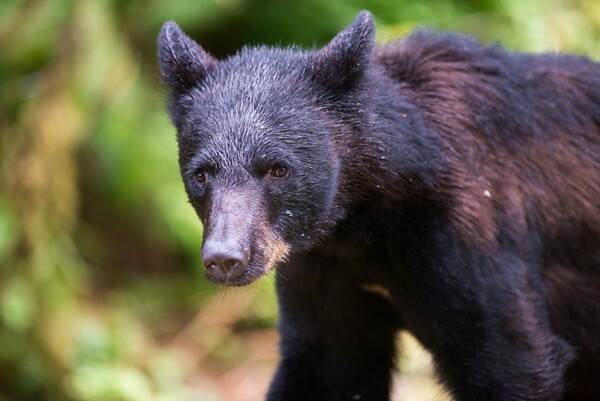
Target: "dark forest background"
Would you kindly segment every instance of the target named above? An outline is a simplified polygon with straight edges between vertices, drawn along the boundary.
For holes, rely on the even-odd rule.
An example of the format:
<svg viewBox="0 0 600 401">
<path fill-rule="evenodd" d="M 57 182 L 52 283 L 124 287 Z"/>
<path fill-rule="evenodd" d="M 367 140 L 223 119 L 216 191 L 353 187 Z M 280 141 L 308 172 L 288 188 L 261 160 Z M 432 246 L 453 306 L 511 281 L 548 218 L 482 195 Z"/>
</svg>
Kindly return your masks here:
<svg viewBox="0 0 600 401">
<path fill-rule="evenodd" d="M 600 3 L 596 0 L 464 0 L 460 1 L 310 0 L 1 0 L 0 5 L 0 401 L 178 401 L 259 400 L 263 396 L 277 359 L 276 304 L 271 278 L 244 289 L 222 289 L 208 283 L 203 277 L 199 256 L 202 227 L 187 202 L 178 172 L 175 136 L 164 109 L 165 91 L 158 81 L 155 40 L 163 21 L 172 19 L 215 56 L 225 57 L 247 43 L 294 44 L 310 47 L 324 44 L 362 9 L 369 9 L 375 15 L 380 43 L 402 35 L 421 25 L 475 34 L 485 42 L 500 42 L 512 49 L 528 51 L 568 51 L 600 58 Z M 406 373 L 398 379 L 394 396 L 405 400 L 436 400 L 445 397 L 431 380 L 428 355 L 410 337 L 404 336 L 405 350 L 398 362 Z"/>
</svg>

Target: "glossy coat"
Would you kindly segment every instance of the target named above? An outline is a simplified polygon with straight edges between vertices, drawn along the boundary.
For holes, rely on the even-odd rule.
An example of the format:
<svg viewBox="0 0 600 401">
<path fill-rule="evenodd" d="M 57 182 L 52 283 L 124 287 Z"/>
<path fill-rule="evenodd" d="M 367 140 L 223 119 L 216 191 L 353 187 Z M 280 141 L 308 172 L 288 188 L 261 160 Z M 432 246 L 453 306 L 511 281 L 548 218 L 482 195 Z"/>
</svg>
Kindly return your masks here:
<svg viewBox="0 0 600 401">
<path fill-rule="evenodd" d="M 224 61 L 217 61 L 172 23 L 166 23 L 159 37 L 159 59 L 163 80 L 171 88 L 170 113 L 178 134 L 181 171 L 190 201 L 205 225 L 204 240 L 246 256 L 243 273 L 234 276 L 207 274 L 211 280 L 230 285 L 245 285 L 276 268 L 280 308 L 281 360 L 267 400 L 388 400 L 398 330 L 408 330 L 432 353 L 439 378 L 456 400 L 596 400 L 600 395 L 600 84 L 600 65 L 584 57 L 511 53 L 464 36 L 421 31 L 382 47 L 374 47 L 374 24 L 369 12 L 361 12 L 353 23 L 322 49 L 305 51 L 297 48 L 247 47 Z M 272 174 L 284 164 L 286 175 Z"/>
</svg>

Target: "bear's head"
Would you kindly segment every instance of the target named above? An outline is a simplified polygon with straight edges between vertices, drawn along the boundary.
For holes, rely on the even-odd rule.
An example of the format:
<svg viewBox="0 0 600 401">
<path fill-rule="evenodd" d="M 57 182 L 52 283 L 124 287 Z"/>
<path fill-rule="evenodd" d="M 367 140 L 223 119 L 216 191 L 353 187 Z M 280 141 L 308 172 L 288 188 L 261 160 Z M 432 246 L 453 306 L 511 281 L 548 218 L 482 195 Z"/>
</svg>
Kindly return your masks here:
<svg viewBox="0 0 600 401">
<path fill-rule="evenodd" d="M 177 130 L 180 169 L 189 199 L 203 223 L 204 229 L 202 256 L 209 280 L 228 285 L 245 285 L 267 273 L 292 252 L 308 249 L 328 234 L 345 213 L 343 190 L 344 173 L 342 165 L 357 149 L 352 149 L 353 134 L 364 121 L 361 112 L 374 41 L 373 17 L 367 12 L 361 12 L 352 24 L 340 33 L 324 48 L 314 51 L 260 47 L 247 48 L 224 60 L 218 61 L 182 32 L 174 22 L 165 22 L 158 39 L 158 55 L 162 79 L 170 89 L 170 116 Z"/>
</svg>

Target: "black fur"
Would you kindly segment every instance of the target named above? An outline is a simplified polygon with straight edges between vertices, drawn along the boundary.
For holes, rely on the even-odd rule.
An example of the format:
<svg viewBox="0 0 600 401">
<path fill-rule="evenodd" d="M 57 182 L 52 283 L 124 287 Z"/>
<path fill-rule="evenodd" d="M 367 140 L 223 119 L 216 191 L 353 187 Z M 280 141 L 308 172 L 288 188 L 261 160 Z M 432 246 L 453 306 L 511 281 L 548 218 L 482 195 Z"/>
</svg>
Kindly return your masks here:
<svg viewBox="0 0 600 401">
<path fill-rule="evenodd" d="M 170 112 L 178 132 L 181 172 L 191 202 L 205 225 L 204 242 L 244 254 L 242 273 L 208 271 L 209 279 L 229 285 L 246 285 L 277 266 L 282 358 L 268 395 L 268 400 L 389 400 L 397 330 L 409 330 L 432 353 L 439 377 L 457 400 L 594 400 L 600 395 L 600 348 L 600 65 L 587 59 L 564 55 L 531 55 L 507 52 L 462 36 L 419 31 L 401 41 L 374 49 L 374 28 L 371 14 L 362 11 L 351 25 L 322 49 L 313 51 L 262 47 L 246 48 L 224 61 L 214 60 L 170 21 L 159 36 L 159 60 L 165 83 L 171 87 Z"/>
</svg>

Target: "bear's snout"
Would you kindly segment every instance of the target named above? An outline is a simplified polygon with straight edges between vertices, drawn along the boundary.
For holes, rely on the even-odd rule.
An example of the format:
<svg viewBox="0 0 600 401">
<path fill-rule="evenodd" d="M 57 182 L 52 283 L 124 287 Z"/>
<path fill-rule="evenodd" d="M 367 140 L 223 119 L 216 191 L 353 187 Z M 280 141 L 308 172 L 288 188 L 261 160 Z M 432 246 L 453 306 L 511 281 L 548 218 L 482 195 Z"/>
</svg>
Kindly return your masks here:
<svg viewBox="0 0 600 401">
<path fill-rule="evenodd" d="M 202 258 L 204 266 L 211 279 L 217 282 L 226 284 L 233 281 L 244 273 L 248 264 L 250 253 L 247 247 L 245 247 L 233 241 L 222 241 L 207 239 L 202 249 Z"/>
</svg>

